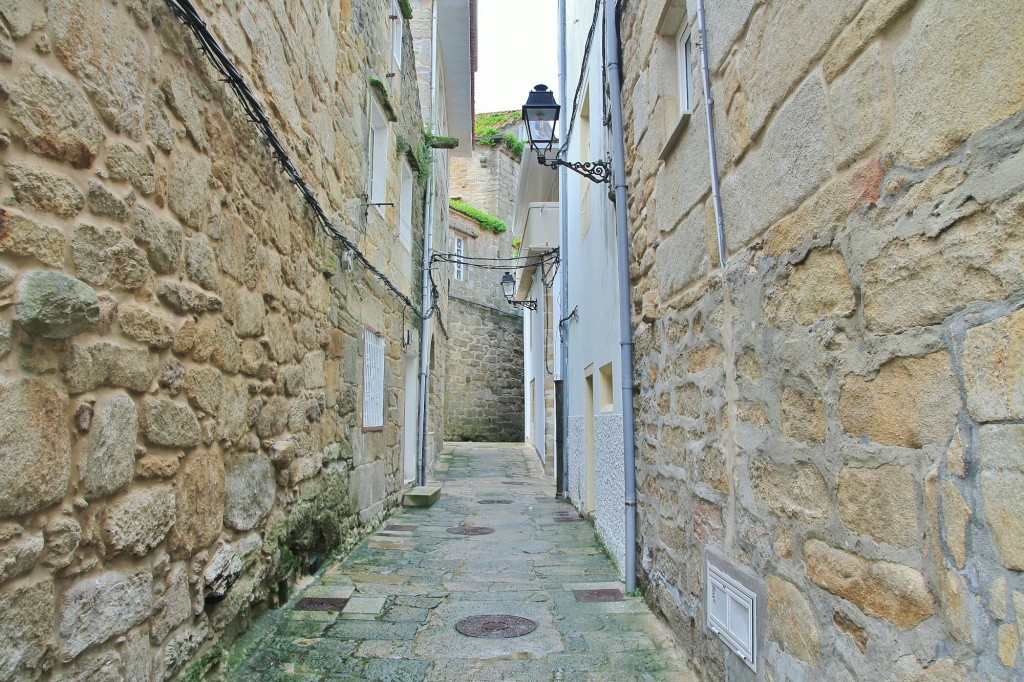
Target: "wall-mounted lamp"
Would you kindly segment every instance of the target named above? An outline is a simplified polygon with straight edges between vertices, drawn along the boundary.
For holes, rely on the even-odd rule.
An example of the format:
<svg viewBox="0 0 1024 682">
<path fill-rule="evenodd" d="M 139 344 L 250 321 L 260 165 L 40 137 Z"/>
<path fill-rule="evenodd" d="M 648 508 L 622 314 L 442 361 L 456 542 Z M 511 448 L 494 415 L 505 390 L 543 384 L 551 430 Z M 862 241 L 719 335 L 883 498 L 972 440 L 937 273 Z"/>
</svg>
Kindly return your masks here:
<svg viewBox="0 0 1024 682">
<path fill-rule="evenodd" d="M 544 84 L 538 84 L 529 94 L 527 102 L 522 106 L 522 117 L 525 122 L 530 146 L 537 153 L 539 164 L 554 168 L 562 165 L 595 182 L 611 182 L 610 165 L 604 161 L 582 162 L 568 162 L 556 157 L 548 160 L 547 156 L 556 140 L 555 127 L 559 117 L 560 107 L 555 100 L 553 93 Z"/>
<path fill-rule="evenodd" d="M 501 280 L 501 285 L 503 293 L 508 303 L 515 307 L 520 307 L 532 310 L 537 310 L 537 300 L 527 300 L 521 301 L 512 299 L 515 293 L 516 281 L 514 276 L 510 272 L 506 271 Z"/>
</svg>

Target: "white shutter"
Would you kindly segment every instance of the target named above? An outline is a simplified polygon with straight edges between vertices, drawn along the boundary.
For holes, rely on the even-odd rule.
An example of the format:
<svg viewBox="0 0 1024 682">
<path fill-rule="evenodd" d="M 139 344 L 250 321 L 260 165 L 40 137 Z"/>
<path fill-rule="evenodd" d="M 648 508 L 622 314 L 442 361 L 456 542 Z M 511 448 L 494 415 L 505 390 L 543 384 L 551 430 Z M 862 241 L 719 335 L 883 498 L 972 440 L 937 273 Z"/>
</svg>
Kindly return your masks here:
<svg viewBox="0 0 1024 682">
<path fill-rule="evenodd" d="M 384 339 L 370 330 L 366 330 L 364 334 L 364 385 L 363 428 L 383 428 L 384 398 Z"/>
</svg>

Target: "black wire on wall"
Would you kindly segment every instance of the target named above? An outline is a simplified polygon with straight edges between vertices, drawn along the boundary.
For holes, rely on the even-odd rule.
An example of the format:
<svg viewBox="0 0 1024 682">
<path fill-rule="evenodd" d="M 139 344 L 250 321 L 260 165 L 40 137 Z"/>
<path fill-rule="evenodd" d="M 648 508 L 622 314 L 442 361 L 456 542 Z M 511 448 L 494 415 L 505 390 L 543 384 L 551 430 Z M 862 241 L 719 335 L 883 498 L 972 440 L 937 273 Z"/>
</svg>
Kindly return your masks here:
<svg viewBox="0 0 1024 682">
<path fill-rule="evenodd" d="M 354 257 L 392 292 L 408 308 L 422 320 L 430 319 L 438 310 L 438 292 L 432 278 L 431 307 L 426 312 L 420 311 L 404 293 L 359 250 L 355 243 L 343 234 L 331 221 L 311 188 L 302 177 L 273 128 L 263 107 L 189 0 L 165 0 L 170 10 L 194 36 L 201 51 L 221 75 L 224 82 L 231 88 L 246 114 L 270 148 L 292 184 L 296 187 L 316 216 L 322 228 L 328 236 L 353 253 Z"/>
</svg>

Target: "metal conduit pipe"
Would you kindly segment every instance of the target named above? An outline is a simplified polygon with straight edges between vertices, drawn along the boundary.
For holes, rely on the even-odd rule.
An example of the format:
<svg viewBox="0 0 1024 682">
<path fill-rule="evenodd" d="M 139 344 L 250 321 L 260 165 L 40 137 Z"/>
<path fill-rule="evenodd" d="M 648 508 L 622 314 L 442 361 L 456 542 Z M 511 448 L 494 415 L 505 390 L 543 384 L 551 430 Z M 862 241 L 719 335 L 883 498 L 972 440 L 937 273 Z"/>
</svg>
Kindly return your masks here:
<svg viewBox="0 0 1024 682">
<path fill-rule="evenodd" d="M 560 166 L 559 171 L 560 241 L 561 248 L 560 261 L 561 293 L 561 308 L 558 312 L 558 316 L 561 321 L 558 328 L 560 336 L 561 366 L 560 377 L 562 384 L 560 412 L 558 416 L 561 439 L 561 475 L 560 485 L 556 486 L 562 493 L 563 497 L 568 497 L 568 455 L 567 450 L 568 432 L 568 338 L 569 322 L 566 318 L 569 307 L 568 219 L 567 194 L 566 185 L 567 169 Z M 567 102 L 567 51 L 566 0 L 559 0 L 558 6 L 559 18 L 559 86 L 561 102 Z"/>
<path fill-rule="evenodd" d="M 422 320 L 420 339 L 420 362 L 418 419 L 417 430 L 419 437 L 419 445 L 417 453 L 417 485 L 422 486 L 426 485 L 427 422 L 429 355 L 430 346 L 431 318 Z M 428 177 L 424 200 L 424 229 L 422 283 L 422 310 L 426 311 L 430 308 L 431 286 L 430 274 L 433 233 L 433 211 L 434 173 L 431 172 Z M 438 1 L 434 1 L 432 11 L 431 34 L 431 69 L 430 106 L 431 132 L 436 133 L 435 126 L 438 71 L 437 60 L 437 15 Z M 435 152 L 431 148 L 431 168 Z"/>
<path fill-rule="evenodd" d="M 620 46 L 618 28 L 618 1 L 611 6 L 605 5 L 607 59 L 613 148 L 612 165 L 617 241 L 617 262 L 619 301 L 621 386 L 624 440 L 625 516 L 625 586 L 628 593 L 636 589 L 636 503 L 635 450 L 635 431 L 633 389 L 633 348 L 631 322 L 631 303 L 629 273 L 629 228 L 627 206 L 624 133 L 621 92 Z"/>
<path fill-rule="evenodd" d="M 727 258 L 721 197 L 713 112 L 714 102 L 711 92 L 710 70 L 708 60 L 706 18 L 703 0 L 698 0 L 698 21 L 700 36 L 699 44 L 700 50 L 702 77 L 705 99 L 705 109 L 708 133 L 712 194 L 715 215 L 720 266 L 724 272 L 726 266 Z"/>
</svg>

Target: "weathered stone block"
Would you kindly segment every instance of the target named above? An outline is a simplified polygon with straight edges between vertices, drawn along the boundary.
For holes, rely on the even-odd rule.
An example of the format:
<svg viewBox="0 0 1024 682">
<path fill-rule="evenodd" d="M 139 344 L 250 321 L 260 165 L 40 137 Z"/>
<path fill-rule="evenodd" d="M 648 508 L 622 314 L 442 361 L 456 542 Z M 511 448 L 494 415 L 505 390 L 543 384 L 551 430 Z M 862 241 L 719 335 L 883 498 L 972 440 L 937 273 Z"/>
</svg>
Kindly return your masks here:
<svg viewBox="0 0 1024 682">
<path fill-rule="evenodd" d="M 842 72 L 870 40 L 902 14 L 907 8 L 913 5 L 916 0 L 867 0 L 860 12 L 836 40 L 824 59 L 822 65 L 826 79 L 831 82 Z"/>
<path fill-rule="evenodd" d="M 963 570 L 967 556 L 966 541 L 968 524 L 971 516 L 971 511 L 955 484 L 951 481 L 946 481 L 941 487 L 942 514 L 944 522 L 946 545 L 949 549 L 958 568 Z"/>
<path fill-rule="evenodd" d="M 64 266 L 65 237 L 62 231 L 54 227 L 36 221 L 5 209 L 0 209 L 0 253 L 33 258 L 46 265 L 59 268 Z"/>
<path fill-rule="evenodd" d="M 52 623 L 55 603 L 53 582 L 50 578 L 30 584 L 22 584 L 0 597 L 0 678 L 12 680 L 35 680 L 43 676 L 44 670 L 51 667 L 56 646 Z"/>
<path fill-rule="evenodd" d="M 105 342 L 100 342 L 87 345 L 73 343 L 64 370 L 70 392 L 79 393 L 93 390 L 104 385 L 124 388 L 136 392 L 146 392 L 156 373 L 157 366 L 148 350 L 117 345 Z"/>
<path fill-rule="evenodd" d="M 81 656 L 68 665 L 64 672 L 57 677 L 53 678 L 55 682 L 121 682 L 125 679 L 121 672 L 121 658 L 114 650 L 104 652 L 89 652 Z"/>
<path fill-rule="evenodd" d="M 13 326 L 11 323 L 4 320 L 0 320 L 0 358 L 2 358 L 9 354 L 13 347 Z"/>
<path fill-rule="evenodd" d="M 14 319 L 29 333 L 47 338 L 62 339 L 69 338 L 88 329 L 100 320 L 99 300 L 94 290 L 79 280 L 61 273 L 47 272 L 30 272 L 23 277 L 19 283 Z"/>
<path fill-rule="evenodd" d="M 866 50 L 845 73 L 832 83 L 831 96 L 832 125 L 835 132 L 836 161 L 840 168 L 846 167 L 878 144 L 890 133 L 892 115 L 881 47 L 876 43 Z"/>
<path fill-rule="evenodd" d="M 33 167 L 11 163 L 5 166 L 4 171 L 14 193 L 14 200 L 19 204 L 28 206 L 64 217 L 71 217 L 77 215 L 85 205 L 85 197 L 74 182 L 64 176 Z"/>
<path fill-rule="evenodd" d="M 220 287 L 219 282 L 218 267 L 215 252 L 202 237 L 195 237 L 186 240 L 184 261 L 186 275 L 195 283 L 210 291 L 218 292 Z"/>
<path fill-rule="evenodd" d="M 157 295 L 160 301 L 181 315 L 193 313 L 198 314 L 220 310 L 223 304 L 221 299 L 189 286 L 174 282 L 160 282 L 157 288 Z"/>
<path fill-rule="evenodd" d="M 1013 667 L 1015 663 L 1019 645 L 1018 638 L 1018 631 L 1016 625 L 1012 624 L 1002 624 L 997 628 L 998 655 L 1001 663 L 1008 668 Z"/>
<path fill-rule="evenodd" d="M 155 614 L 150 623 L 150 636 L 153 643 L 160 644 L 171 631 L 192 615 L 192 599 L 188 579 L 188 572 L 184 564 L 177 564 L 169 572 L 166 579 L 166 588 L 156 602 L 154 610 Z"/>
<path fill-rule="evenodd" d="M 0 381 L 0 432 L 0 517 L 18 516 L 50 506 L 63 498 L 70 482 L 71 464 L 70 439 L 65 419 L 69 409 L 68 399 L 63 390 L 41 379 L 32 378 L 8 382 Z"/>
<path fill-rule="evenodd" d="M 109 218 L 118 222 L 125 222 L 128 218 L 129 213 L 128 198 L 134 200 L 134 192 L 130 192 L 130 197 L 123 199 L 117 197 L 99 182 L 90 178 L 88 192 L 88 204 L 91 212 L 95 215 Z"/>
<path fill-rule="evenodd" d="M 965 12 L 961 5 L 940 0 L 930 0 L 920 5 L 893 56 L 894 109 L 896 113 L 892 140 L 897 162 L 921 168 L 947 154 L 974 132 L 1009 117 L 1024 106 L 1024 55 L 1016 47 L 1016 38 L 1024 33 L 1024 13 L 1011 3 L 994 7 L 985 12 Z M 958 97 L 937 99 L 935 93 L 952 88 L 958 92 Z M 949 54 L 958 54 L 958 59 L 948 59 Z"/>
<path fill-rule="evenodd" d="M 146 248 L 150 265 L 157 273 L 170 274 L 177 271 L 181 258 L 183 232 L 182 228 L 177 222 L 158 216 L 145 206 L 139 205 L 136 210 L 136 218 L 134 228 L 134 240 Z"/>
<path fill-rule="evenodd" d="M 124 238 L 120 230 L 112 227 L 99 228 L 86 224 L 76 226 L 72 240 L 72 255 L 77 275 L 87 282 L 96 286 L 103 286 L 116 290 L 136 290 L 151 276 L 145 253 L 138 247 Z"/>
<path fill-rule="evenodd" d="M 1024 425 L 988 425 L 980 428 L 977 433 L 977 451 L 980 464 L 980 481 L 984 513 L 1002 563 L 1009 568 L 1020 571 L 1024 569 L 1024 507 L 1019 503 L 1024 497 Z"/>
<path fill-rule="evenodd" d="M 783 392 L 782 403 L 782 432 L 787 436 L 801 442 L 816 443 L 822 443 L 825 439 L 825 425 L 823 405 L 820 399 L 814 396 L 804 394 L 787 387 Z"/>
<path fill-rule="evenodd" d="M 167 201 L 170 208 L 187 226 L 197 231 L 203 228 L 212 164 L 207 156 L 193 156 L 179 150 L 174 157 L 172 166 L 168 175 L 168 192 Z"/>
<path fill-rule="evenodd" d="M 21 127 L 29 151 L 69 163 L 76 168 L 87 168 L 91 166 L 105 137 L 101 125 L 93 112 L 91 105 L 78 88 L 69 81 L 59 78 L 40 66 L 33 64 L 21 69 L 11 90 L 9 110 L 11 116 Z"/>
<path fill-rule="evenodd" d="M 156 182 L 154 164 L 147 155 L 122 142 L 112 142 L 107 147 L 106 166 L 112 179 L 129 182 L 144 195 L 149 195 L 155 190 Z"/>
<path fill-rule="evenodd" d="M 62 517 L 47 524 L 44 530 L 45 548 L 42 560 L 44 565 L 50 568 L 57 569 L 63 568 L 71 563 L 81 540 L 82 531 L 79 523 L 72 518 Z"/>
<path fill-rule="evenodd" d="M 792 319 L 798 324 L 806 326 L 826 317 L 841 317 L 852 313 L 855 303 L 854 292 L 845 260 L 839 252 L 828 250 L 816 250 L 810 252 L 803 263 L 792 268 L 788 281 L 780 295 L 775 317 L 779 319 Z"/>
<path fill-rule="evenodd" d="M 840 473 L 838 487 L 838 510 L 843 523 L 852 531 L 899 548 L 914 547 L 917 542 L 917 511 L 919 507 L 919 499 L 913 474 L 909 468 L 887 465 L 873 468 L 844 467 Z"/>
<path fill-rule="evenodd" d="M 840 397 L 840 420 L 844 430 L 853 436 L 866 435 L 877 443 L 915 448 L 930 444 L 945 443 L 952 433 L 960 406 L 959 389 L 950 367 L 947 352 L 936 352 L 921 358 L 897 358 L 882 364 L 875 380 L 867 381 L 855 375 L 847 375 Z"/>
<path fill-rule="evenodd" d="M 151 488 L 139 488 L 131 491 L 108 505 L 103 522 L 103 538 L 111 553 L 126 551 L 138 557 L 144 556 L 161 542 L 175 522 L 175 500 L 173 491 L 168 485 Z"/>
<path fill-rule="evenodd" d="M 173 325 L 173 321 L 170 317 L 139 305 L 129 304 L 120 308 L 119 317 L 119 322 L 122 332 L 128 337 L 157 349 L 165 349 L 171 346 L 175 330 Z"/>
<path fill-rule="evenodd" d="M 134 401 L 125 395 L 117 395 L 101 400 L 96 408 L 88 445 L 84 450 L 79 467 L 85 497 L 90 500 L 107 496 L 126 489 L 130 486 L 134 472 L 136 439 L 138 434 L 138 414 Z"/>
<path fill-rule="evenodd" d="M 219 453 L 215 451 L 200 451 L 187 456 L 175 481 L 177 517 L 169 539 L 171 554 L 177 558 L 183 558 L 212 543 L 221 532 L 224 514 L 225 480 L 224 464 Z"/>
<path fill-rule="evenodd" d="M 180 463 L 177 456 L 145 455 L 136 462 L 135 471 L 136 477 L 143 480 L 156 480 L 173 478 L 180 469 Z"/>
<path fill-rule="evenodd" d="M 243 289 L 233 289 L 225 292 L 224 317 L 232 323 L 236 335 L 242 338 L 260 336 L 264 331 L 265 306 L 262 296 L 255 292 L 250 292 Z"/>
<path fill-rule="evenodd" d="M 197 367 L 186 374 L 183 385 L 185 392 L 190 404 L 194 407 L 209 415 L 216 415 L 222 398 L 223 390 L 223 378 L 220 372 L 212 367 Z"/>
<path fill-rule="evenodd" d="M 204 318 L 197 327 L 192 356 L 197 362 L 211 362 L 217 367 L 229 373 L 237 373 L 241 367 L 241 343 L 235 334 L 233 328 L 220 316 Z"/>
<path fill-rule="evenodd" d="M 0 4 L 0 12 L 10 30 L 11 36 L 16 39 L 23 38 L 33 30 L 37 21 L 41 21 L 42 8 L 32 3 L 21 2 L 20 0 L 3 0 Z"/>
<path fill-rule="evenodd" d="M 982 422 L 1024 418 L 1024 310 L 1019 310 L 1009 315 L 971 329 L 967 333 L 964 344 L 963 361 L 968 410 L 975 419 Z"/>
<path fill-rule="evenodd" d="M 32 570 L 40 561 L 44 547 L 43 535 L 39 533 L 23 533 L 0 544 L 0 585 L 9 581 Z"/>
<path fill-rule="evenodd" d="M 658 294 L 664 302 L 710 271 L 710 257 L 703 238 L 705 227 L 704 211 L 698 207 L 690 212 L 687 218 L 670 234 L 663 235 L 657 247 L 654 272 L 658 283 Z"/>
<path fill-rule="evenodd" d="M 811 539 L 804 546 L 804 563 L 808 576 L 820 587 L 852 603 L 868 615 L 890 621 L 906 631 L 935 614 L 934 599 L 928 589 L 924 576 L 917 570 L 907 566 L 883 561 L 872 561 L 830 546 L 819 540 Z"/>
<path fill-rule="evenodd" d="M 189 448 L 198 444 L 200 437 L 199 424 L 192 410 L 186 405 L 167 398 L 157 397 L 148 397 L 142 402 L 141 422 L 143 433 L 149 442 L 170 447 Z"/>
<path fill-rule="evenodd" d="M 240 454 L 228 459 L 225 465 L 226 482 L 225 487 L 224 524 L 230 527 L 242 531 L 254 529 L 270 510 L 274 503 L 276 491 L 274 469 L 269 458 L 261 452 Z"/>
<path fill-rule="evenodd" d="M 819 519 L 827 516 L 830 503 L 830 498 L 827 483 L 813 464 L 799 462 L 792 465 L 785 465 L 759 456 L 750 465 L 749 476 L 756 498 L 767 503 L 774 513 L 781 516 L 787 516 L 804 521 Z"/>
<path fill-rule="evenodd" d="M 142 568 L 127 573 L 112 571 L 82 579 L 66 590 L 63 598 L 59 630 L 63 641 L 62 656 L 63 661 L 70 661 L 90 646 L 102 643 L 116 635 L 122 634 L 148 617 L 151 611 L 152 576 L 148 569 Z"/>
<path fill-rule="evenodd" d="M 817 664 L 819 655 L 819 634 L 811 607 L 796 585 L 775 576 L 767 578 L 768 596 L 767 610 L 768 620 L 766 637 L 777 644 L 781 649 L 795 658 L 813 666 Z"/>
</svg>

